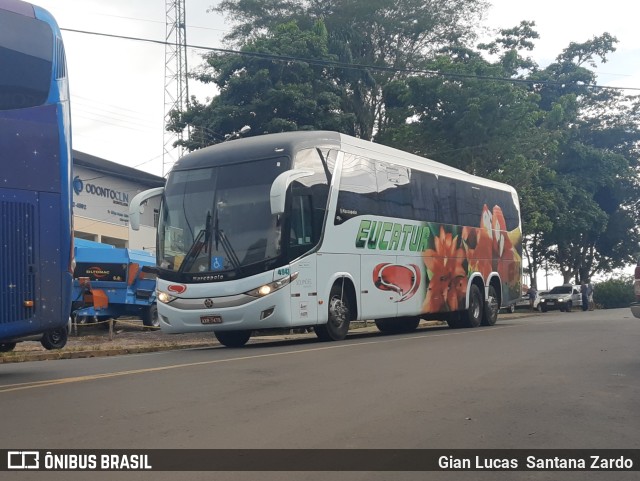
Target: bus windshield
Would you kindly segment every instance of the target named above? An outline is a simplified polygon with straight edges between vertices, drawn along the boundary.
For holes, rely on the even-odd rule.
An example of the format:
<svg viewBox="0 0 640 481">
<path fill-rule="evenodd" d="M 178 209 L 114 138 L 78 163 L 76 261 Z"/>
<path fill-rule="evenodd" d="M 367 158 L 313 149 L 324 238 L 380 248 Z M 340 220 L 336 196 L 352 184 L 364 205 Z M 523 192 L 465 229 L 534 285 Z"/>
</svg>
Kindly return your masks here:
<svg viewBox="0 0 640 481">
<path fill-rule="evenodd" d="M 281 251 L 280 237 L 281 227 L 277 216 L 270 214 L 270 189 L 275 178 L 286 169 L 287 162 L 284 157 L 235 164 L 172 172 L 167 179 L 158 229 L 159 237 L 158 264 L 161 268 L 177 272 L 191 274 L 233 270 L 241 272 L 243 267 L 277 257 Z"/>
<path fill-rule="evenodd" d="M 50 26 L 43 22 L 28 17 L 3 10 L 0 16 L 0 79 L 0 110 L 20 109 L 42 105 L 48 98 L 52 71 L 53 33 Z"/>
</svg>

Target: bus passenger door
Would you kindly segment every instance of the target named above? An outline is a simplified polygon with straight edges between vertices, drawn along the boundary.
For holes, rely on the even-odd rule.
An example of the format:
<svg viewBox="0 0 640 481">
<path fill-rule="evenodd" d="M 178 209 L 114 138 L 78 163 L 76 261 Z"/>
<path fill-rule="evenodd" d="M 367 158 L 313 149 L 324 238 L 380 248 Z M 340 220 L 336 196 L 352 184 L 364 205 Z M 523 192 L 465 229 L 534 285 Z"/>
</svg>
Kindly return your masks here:
<svg viewBox="0 0 640 481">
<path fill-rule="evenodd" d="M 396 317 L 398 312 L 397 298 L 398 298 L 397 288 L 394 284 L 393 273 L 395 269 L 396 261 L 396 256 L 367 255 L 363 254 L 361 257 L 361 294 L 362 314 L 361 318 L 369 320 L 372 319 L 379 319 L 391 317 Z"/>
<path fill-rule="evenodd" d="M 316 272 L 317 260 L 316 255 L 312 254 L 291 263 L 290 267 L 290 271 L 292 275 L 298 274 L 291 284 L 291 315 L 292 325 L 316 325 L 318 318 L 318 301 L 316 277 Z"/>
</svg>

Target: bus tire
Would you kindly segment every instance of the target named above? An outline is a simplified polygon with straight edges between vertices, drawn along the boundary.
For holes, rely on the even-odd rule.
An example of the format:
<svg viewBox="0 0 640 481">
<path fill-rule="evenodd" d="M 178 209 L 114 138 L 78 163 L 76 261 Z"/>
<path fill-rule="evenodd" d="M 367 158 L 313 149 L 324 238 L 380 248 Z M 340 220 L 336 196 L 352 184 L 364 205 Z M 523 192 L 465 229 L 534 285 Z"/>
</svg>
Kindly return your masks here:
<svg viewBox="0 0 640 481">
<path fill-rule="evenodd" d="M 482 320 L 482 325 L 487 326 L 492 326 L 496 323 L 498 318 L 499 304 L 498 297 L 495 289 L 493 285 L 490 285 L 488 289 L 488 298 L 484 306 Z"/>
<path fill-rule="evenodd" d="M 13 350 L 16 347 L 17 343 L 13 342 L 6 342 L 4 343 L 0 343 L 0 352 L 9 352 Z"/>
<path fill-rule="evenodd" d="M 157 304 L 152 304 L 146 308 L 143 312 L 142 319 L 144 327 L 151 327 L 156 328 L 160 327 L 160 324 L 158 315 Z"/>
<path fill-rule="evenodd" d="M 45 332 L 41 340 L 41 344 L 45 349 L 50 350 L 61 349 L 66 345 L 68 337 L 68 331 L 66 327 L 62 327 L 64 328 L 59 328 L 48 331 Z"/>
<path fill-rule="evenodd" d="M 248 330 L 241 330 L 237 331 L 214 331 L 215 336 L 219 342 L 223 345 L 227 347 L 243 347 L 247 343 L 251 336 L 252 331 Z"/>
<path fill-rule="evenodd" d="M 472 328 L 478 327 L 482 324 L 483 310 L 483 298 L 479 288 L 476 284 L 472 284 L 470 288 L 469 301 L 469 305 L 467 310 L 463 315 L 463 327 Z"/>
<path fill-rule="evenodd" d="M 317 325 L 314 330 L 318 338 L 323 341 L 334 341 L 343 340 L 347 335 L 353 311 L 348 293 L 344 291 L 344 283 L 335 283 L 330 292 L 328 306 L 328 319 L 327 324 Z"/>
</svg>

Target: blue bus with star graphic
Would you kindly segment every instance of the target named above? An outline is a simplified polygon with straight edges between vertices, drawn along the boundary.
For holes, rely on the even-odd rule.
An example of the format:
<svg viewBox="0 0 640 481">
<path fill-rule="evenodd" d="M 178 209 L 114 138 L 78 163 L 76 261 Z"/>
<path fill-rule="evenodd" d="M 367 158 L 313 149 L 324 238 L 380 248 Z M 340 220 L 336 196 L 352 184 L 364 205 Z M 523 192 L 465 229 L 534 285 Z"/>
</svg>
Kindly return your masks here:
<svg viewBox="0 0 640 481">
<path fill-rule="evenodd" d="M 70 121 L 69 90 L 64 48 L 60 31 L 52 15 L 40 7 L 18 0 L 0 0 L 0 323 L 0 352 L 10 351 L 22 340 L 39 340 L 46 349 L 59 349 L 65 345 L 68 334 L 73 266 L 71 125 Z"/>
</svg>

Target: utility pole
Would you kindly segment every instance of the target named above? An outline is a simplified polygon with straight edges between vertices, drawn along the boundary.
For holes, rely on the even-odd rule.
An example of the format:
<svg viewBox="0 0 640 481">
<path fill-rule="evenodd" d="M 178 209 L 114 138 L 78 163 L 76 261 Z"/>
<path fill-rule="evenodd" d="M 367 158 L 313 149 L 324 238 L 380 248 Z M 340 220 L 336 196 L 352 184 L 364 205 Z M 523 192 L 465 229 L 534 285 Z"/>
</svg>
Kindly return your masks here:
<svg viewBox="0 0 640 481">
<path fill-rule="evenodd" d="M 184 153 L 184 148 L 180 146 L 174 148 L 173 144 L 177 141 L 184 139 L 188 132 L 175 133 L 166 131 L 166 126 L 170 118 L 171 111 L 183 111 L 188 107 L 189 99 L 187 75 L 187 54 L 185 0 L 166 0 L 166 30 L 165 63 L 164 119 L 163 130 L 163 162 L 162 175 L 165 176 L 172 166 Z"/>
</svg>

